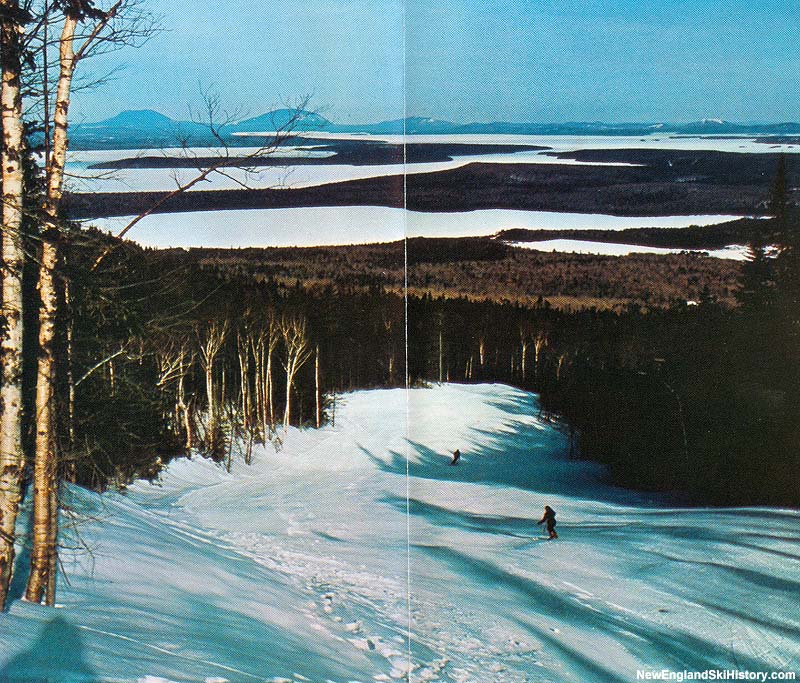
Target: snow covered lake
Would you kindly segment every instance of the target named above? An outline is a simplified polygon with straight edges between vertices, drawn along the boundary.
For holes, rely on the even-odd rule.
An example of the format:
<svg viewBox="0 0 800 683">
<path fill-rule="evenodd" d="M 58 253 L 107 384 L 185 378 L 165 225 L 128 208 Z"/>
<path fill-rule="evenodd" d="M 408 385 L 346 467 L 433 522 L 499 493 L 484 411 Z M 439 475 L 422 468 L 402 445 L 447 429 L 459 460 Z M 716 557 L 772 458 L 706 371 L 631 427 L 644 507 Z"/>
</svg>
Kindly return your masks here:
<svg viewBox="0 0 800 683">
<path fill-rule="evenodd" d="M 548 152 L 571 152 L 587 149 L 643 149 L 698 150 L 749 153 L 783 152 L 800 154 L 800 146 L 788 144 L 769 145 L 746 139 L 715 139 L 711 137 L 659 136 L 532 136 L 510 135 L 413 135 L 405 136 L 328 135 L 313 133 L 314 138 L 384 141 L 395 144 L 410 143 L 531 145 L 551 148 L 544 151 L 523 151 L 515 153 L 455 156 L 452 161 L 425 163 L 358 166 L 344 164 L 291 165 L 291 157 L 327 157 L 331 153 L 290 146 L 280 150 L 280 157 L 287 157 L 286 166 L 261 169 L 254 174 L 238 169 L 226 170 L 226 176 L 215 174 L 193 190 L 240 189 L 242 183 L 253 188 L 301 188 L 337 182 L 402 174 L 405 168 L 407 173 L 427 173 L 454 169 L 473 162 L 494 163 L 525 163 L 559 165 L 588 165 L 631 166 L 627 164 L 591 162 L 554 158 Z M 90 166 L 96 163 L 141 156 L 212 156 L 219 153 L 219 149 L 198 147 L 189 149 L 76 151 L 71 153 L 67 164 L 68 182 L 74 192 L 94 192 L 166 191 L 174 189 L 179 182 L 186 182 L 197 174 L 191 170 L 151 169 L 119 169 L 112 172 L 91 170 Z M 257 146 L 231 149 L 233 155 L 244 155 L 258 151 Z"/>
<path fill-rule="evenodd" d="M 622 256 L 638 253 L 657 254 L 661 255 L 679 253 L 687 250 L 612 243 L 583 240 L 557 239 L 533 242 L 516 242 L 511 244 L 516 247 L 545 251 L 554 251 L 566 253 L 594 254 L 599 255 Z M 733 245 L 720 249 L 702 251 L 712 257 L 743 261 L 748 258 L 748 247 L 743 245 Z"/>
<path fill-rule="evenodd" d="M 568 152 L 583 149 L 639 149 L 698 150 L 745 153 L 758 153 L 773 152 L 800 153 L 800 144 L 756 142 L 757 136 L 735 136 L 672 134 L 655 132 L 649 135 L 628 136 L 608 135 L 530 135 L 508 134 L 432 134 L 376 135 L 314 132 L 306 135 L 318 139 L 367 140 L 379 140 L 396 144 L 408 143 L 495 144 L 513 144 L 549 147 L 556 152 Z M 260 138 L 259 134 L 251 133 L 245 137 Z"/>
<path fill-rule="evenodd" d="M 687 227 L 691 225 L 711 225 L 739 218 L 725 215 L 706 216 L 624 217 L 610 215 L 490 209 L 467 212 L 433 213 L 406 211 L 399 208 L 354 206 L 275 209 L 256 209 L 190 212 L 151 215 L 139 222 L 128 236 L 143 245 L 154 247 L 178 247 L 317 246 L 382 242 L 400 240 L 405 236 L 450 237 L 486 236 L 511 228 L 544 229 L 595 229 L 618 230 L 641 227 Z M 85 222 L 114 233 L 122 229 L 133 217 L 116 217 L 90 220 Z"/>
<path fill-rule="evenodd" d="M 288 430 L 280 449 L 262 448 L 249 468 L 237 459 L 231 473 L 203 459 L 174 461 L 156 486 L 139 482 L 125 494 L 98 495 L 73 489 L 67 501 L 77 514 L 76 529 L 93 554 L 64 552 L 69 584 L 62 580 L 57 611 L 14 600 L 8 614 L 0 615 L 0 680 L 33 679 L 68 683 L 263 682 L 447 681 L 454 683 L 621 683 L 636 680 L 636 671 L 731 669 L 755 671 L 795 671 L 800 657 L 800 512 L 776 509 L 684 509 L 604 485 L 601 467 L 565 458 L 565 436 L 538 416 L 536 396 L 501 385 L 447 385 L 428 389 L 363 391 L 338 398 L 335 425 L 318 430 Z M 559 541 L 546 541 L 536 524 L 546 503 L 558 512 Z M 448 465 L 454 447 L 464 454 L 458 467 Z"/>
<path fill-rule="evenodd" d="M 557 165 L 633 166 L 625 163 L 587 162 L 570 159 L 559 159 L 533 151 L 523 151 L 515 153 L 454 156 L 451 161 L 399 164 L 352 165 L 344 164 L 291 165 L 291 156 L 315 156 L 314 152 L 281 149 L 280 156 L 288 158 L 285 165 L 264 168 L 251 172 L 235 168 L 225 169 L 225 175 L 213 174 L 205 181 L 189 191 L 240 189 L 244 186 L 255 189 L 267 188 L 286 189 L 309 187 L 331 183 L 404 174 L 428 173 L 455 169 L 473 162 L 490 163 L 521 163 Z M 161 168 L 94 170 L 89 167 L 98 162 L 141 156 L 218 155 L 220 150 L 193 148 L 189 150 L 134 150 L 72 152 L 66 169 L 70 188 L 76 192 L 104 192 L 169 191 L 197 176 L 197 170 Z M 234 148 L 232 154 L 244 155 L 257 150 L 248 148 Z M 319 159 L 330 154 L 322 152 L 315 154 Z"/>
<path fill-rule="evenodd" d="M 393 241 L 407 236 L 450 237 L 482 236 L 513 228 L 546 229 L 620 229 L 642 227 L 683 227 L 721 223 L 739 216 L 672 216 L 644 218 L 534 211 L 492 210 L 446 213 L 403 212 L 399 209 L 360 206 L 356 207 L 226 210 L 152 215 L 140 223 L 130 237 L 144 245 L 158 247 L 318 246 Z M 439 172 L 474 162 L 495 163 L 584 164 L 570 159 L 560 160 L 536 150 L 511 153 L 454 157 L 452 161 L 425 163 L 363 166 L 314 164 L 263 168 L 252 174 L 240 169 L 226 169 L 226 176 L 215 174 L 192 189 L 239 189 L 244 185 L 255 188 L 297 188 L 391 175 Z M 586 149 L 619 149 L 630 148 L 758 152 L 777 151 L 800 152 L 800 147 L 789 145 L 770 146 L 748 140 L 666 136 L 628 137 L 582 136 L 438 135 L 406 137 L 409 143 L 512 144 L 542 146 L 558 153 Z M 82 192 L 117 192 L 170 190 L 194 177 L 191 169 L 124 169 L 100 172 L 89 169 L 92 164 L 143 155 L 194 156 L 214 155 L 214 148 L 189 149 L 74 151 L 68 164 L 72 189 Z M 131 219 L 126 217 L 90 220 L 101 228 L 115 233 Z M 401 145 L 403 136 L 358 136 L 313 134 L 317 137 L 381 140 Z M 301 147 L 288 147 L 280 155 L 294 156 L 330 154 Z M 592 253 L 618 254 L 621 247 L 614 245 L 592 245 Z M 256 151 L 256 147 L 233 148 L 232 153 L 242 155 Z M 716 255 L 730 257 L 730 251 Z"/>
</svg>

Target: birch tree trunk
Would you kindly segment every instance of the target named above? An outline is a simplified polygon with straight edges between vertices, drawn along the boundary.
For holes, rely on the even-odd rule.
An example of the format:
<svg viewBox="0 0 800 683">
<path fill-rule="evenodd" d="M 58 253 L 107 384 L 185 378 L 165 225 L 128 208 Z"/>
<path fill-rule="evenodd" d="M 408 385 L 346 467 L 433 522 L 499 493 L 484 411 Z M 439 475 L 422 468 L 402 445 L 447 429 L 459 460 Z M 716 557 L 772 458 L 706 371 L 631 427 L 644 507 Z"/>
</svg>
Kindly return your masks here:
<svg viewBox="0 0 800 683">
<path fill-rule="evenodd" d="M 266 408 L 268 412 L 268 422 L 271 427 L 275 423 L 274 402 L 273 362 L 272 354 L 272 350 L 268 348 L 266 366 L 266 389 L 267 399 Z"/>
<path fill-rule="evenodd" d="M 41 299 L 40 309 L 39 356 L 36 393 L 36 422 L 33 511 L 31 566 L 26 593 L 26 600 L 40 604 L 49 580 L 51 555 L 56 550 L 50 546 L 54 534 L 50 527 L 54 517 L 52 509 L 56 479 L 56 460 L 53 436 L 54 430 L 54 418 L 52 405 L 55 362 L 54 352 L 55 318 L 57 307 L 57 297 L 52 275 L 57 265 L 57 250 L 54 245 L 44 242 L 43 247 L 40 274 L 39 290 Z M 54 596 L 48 595 L 47 600 L 49 605 Z"/>
<path fill-rule="evenodd" d="M 219 396 L 216 403 L 216 411 L 215 420 L 219 434 L 219 438 L 223 440 L 216 443 L 221 443 L 223 450 L 225 447 L 224 419 L 227 403 L 226 399 L 227 393 L 227 380 L 226 365 L 223 359 L 220 372 L 220 389 Z M 231 420 L 228 420 L 231 428 L 231 434 L 233 431 L 233 425 Z M 228 414 L 232 412 L 229 409 Z M 222 454 L 225 455 L 224 449 Z"/>
<path fill-rule="evenodd" d="M 45 591 L 45 596 L 46 605 L 52 607 L 56 604 L 57 571 L 58 559 L 58 536 L 59 522 L 58 518 L 60 505 L 59 494 L 59 480 L 55 473 L 52 475 L 52 485 L 50 489 L 50 504 L 49 508 L 50 516 L 47 544 L 49 550 L 47 574 L 47 583 Z"/>
<path fill-rule="evenodd" d="M 36 395 L 36 427 L 34 483 L 33 542 L 31 557 L 31 568 L 25 599 L 37 603 L 41 602 L 43 592 L 49 587 L 55 587 L 55 577 L 49 579 L 50 566 L 55 564 L 51 558 L 56 553 L 55 542 L 57 531 L 49 528 L 57 518 L 57 511 L 51 510 L 56 498 L 55 494 L 57 466 L 54 440 L 55 424 L 52 402 L 55 377 L 55 352 L 56 318 L 58 305 L 55 276 L 59 256 L 58 251 L 58 211 L 63 191 L 64 170 L 68 145 L 67 132 L 72 80 L 75 64 L 74 42 L 77 19 L 68 12 L 65 17 L 60 41 L 59 62 L 60 67 L 53 119 L 53 137 L 50 164 L 47 170 L 47 192 L 44 210 L 45 216 L 38 286 L 40 297 L 39 322 L 39 354 Z M 55 601 L 54 590 L 47 590 L 46 603 L 51 606 Z"/>
<path fill-rule="evenodd" d="M 243 333 L 237 332 L 237 348 L 240 376 L 240 394 L 242 418 L 242 428 L 246 433 L 249 428 L 249 399 L 248 395 L 249 383 L 249 342 L 246 337 L 247 332 Z"/>
<path fill-rule="evenodd" d="M 527 338 L 523 336 L 521 340 L 521 378 L 524 384 L 527 380 L 527 364 L 528 342 Z"/>
<path fill-rule="evenodd" d="M 443 381 L 444 369 L 443 334 L 443 330 L 440 328 L 439 334 L 438 345 L 438 381 L 441 385 Z"/>
<path fill-rule="evenodd" d="M 292 318 L 288 319 L 284 318 L 280 324 L 280 329 L 286 349 L 286 360 L 284 366 L 286 373 L 286 400 L 284 416 L 284 430 L 290 425 L 292 413 L 291 408 L 292 389 L 296 374 L 311 356 L 311 351 L 308 347 L 308 340 L 306 334 L 306 324 L 305 319 Z"/>
<path fill-rule="evenodd" d="M 213 361 L 205 366 L 205 374 L 206 396 L 208 409 L 207 418 L 207 427 L 208 433 L 206 436 L 206 444 L 209 452 L 213 454 L 216 448 L 216 442 L 217 422 L 216 417 L 217 413 L 216 404 L 216 395 L 214 389 Z"/>
<path fill-rule="evenodd" d="M 40 237 L 42 242 L 38 287 L 40 297 L 39 314 L 39 351 L 36 393 L 36 421 L 31 569 L 26 590 L 26 600 L 40 603 L 44 592 L 46 605 L 55 604 L 58 521 L 58 486 L 53 401 L 55 382 L 55 346 L 58 305 L 56 282 L 56 271 L 59 261 L 59 242 L 62 236 L 59 221 L 59 211 L 63 193 L 64 175 L 68 145 L 68 118 L 75 67 L 116 14 L 124 2 L 119 0 L 104 14 L 87 2 L 75 0 L 62 7 L 64 15 L 59 46 L 59 72 L 52 120 L 52 142 L 45 147 L 49 152 L 46 168 L 46 193 L 43 208 L 43 223 Z M 77 24 L 88 18 L 98 20 L 76 54 L 75 41 Z M 45 109 L 49 113 L 49 102 Z"/>
<path fill-rule="evenodd" d="M 216 395 L 214 377 L 214 367 L 216 359 L 223 347 L 228 332 L 228 320 L 221 324 L 213 322 L 208 326 L 205 339 L 200 339 L 200 355 L 205 375 L 206 393 L 208 407 L 206 445 L 207 449 L 212 455 L 216 453 L 218 442 L 218 400 Z M 224 402 L 224 395 L 221 401 Z"/>
<path fill-rule="evenodd" d="M 2 312 L 6 323 L 0 342 L 0 363 L 2 375 L 0 390 L 0 612 L 4 609 L 13 569 L 15 528 L 21 496 L 21 483 L 24 470 L 24 458 L 22 450 L 22 345 L 23 341 L 22 292 L 23 249 L 22 240 L 23 190 L 23 135 L 19 35 L 21 27 L 15 19 L 20 13 L 19 1 L 0 0 L 0 61 L 2 65 L 2 83 L 0 97 L 2 109 L 2 204 Z"/>
<path fill-rule="evenodd" d="M 538 383 L 540 372 L 540 356 L 541 352 L 547 343 L 547 338 L 542 335 L 538 335 L 534 341 L 534 360 L 535 364 L 534 371 L 534 382 Z"/>
<path fill-rule="evenodd" d="M 250 341 L 252 354 L 254 361 L 254 378 L 255 400 L 253 423 L 255 427 L 260 425 L 261 435 L 265 443 L 267 436 L 266 402 L 264 397 L 266 381 L 264 377 L 263 359 L 264 355 L 264 335 L 263 330 L 259 330 L 257 333 L 252 335 Z"/>
<path fill-rule="evenodd" d="M 266 376 L 266 386 L 265 390 L 269 417 L 269 424 L 272 425 L 276 422 L 275 413 L 273 371 L 273 356 L 280 340 L 280 331 L 277 323 L 274 318 L 270 318 L 267 341 Z"/>
<path fill-rule="evenodd" d="M 185 434 L 185 452 L 190 456 L 193 445 L 192 425 L 189 407 L 186 400 L 185 382 L 187 369 L 186 364 L 187 351 L 185 346 L 181 346 L 180 353 L 179 371 L 177 391 L 177 404 L 178 410 L 183 420 L 183 426 Z M 193 360 L 191 357 L 188 364 L 191 367 Z"/>
<path fill-rule="evenodd" d="M 384 322 L 384 328 L 386 335 L 389 350 L 388 361 L 388 380 L 389 386 L 395 386 L 395 348 L 392 334 L 393 330 L 393 323 L 391 319 L 386 319 Z"/>
<path fill-rule="evenodd" d="M 558 356 L 557 370 L 556 375 L 556 381 L 560 381 L 562 374 L 562 370 L 568 357 L 567 351 Z"/>
<path fill-rule="evenodd" d="M 315 424 L 317 429 L 321 428 L 322 420 L 322 399 L 321 378 L 320 355 L 320 348 L 318 343 L 315 348 L 315 400 L 316 398 Z"/>
<path fill-rule="evenodd" d="M 289 427 L 291 420 L 291 390 L 293 382 L 294 371 L 291 365 L 286 368 L 287 377 L 285 402 L 284 419 L 284 430 Z"/>
</svg>

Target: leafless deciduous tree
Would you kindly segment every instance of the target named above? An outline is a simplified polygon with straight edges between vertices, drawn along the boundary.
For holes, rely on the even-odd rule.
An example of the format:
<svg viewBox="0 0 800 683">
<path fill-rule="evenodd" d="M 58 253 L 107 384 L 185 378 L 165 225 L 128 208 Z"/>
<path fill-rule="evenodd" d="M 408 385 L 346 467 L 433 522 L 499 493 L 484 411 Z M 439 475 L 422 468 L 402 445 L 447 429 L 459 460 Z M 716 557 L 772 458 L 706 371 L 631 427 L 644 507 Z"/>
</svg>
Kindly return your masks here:
<svg viewBox="0 0 800 683">
<path fill-rule="evenodd" d="M 174 418 L 175 424 L 178 429 L 182 428 L 184 435 L 184 447 L 188 455 L 193 447 L 193 426 L 190 406 L 192 401 L 187 395 L 186 390 L 187 376 L 196 359 L 196 354 L 191 348 L 187 339 L 170 337 L 157 346 L 156 357 L 159 373 L 158 386 L 163 390 L 171 389 L 174 393 Z"/>
<path fill-rule="evenodd" d="M 175 177 L 176 187 L 128 222 L 117 234 L 117 238 L 123 238 L 140 222 L 157 211 L 171 200 L 216 175 L 225 177 L 233 181 L 245 189 L 251 189 L 246 181 L 237 178 L 230 172 L 235 168 L 254 175 L 259 172 L 254 160 L 273 154 L 290 140 L 296 136 L 295 126 L 308 114 L 306 110 L 311 96 L 305 96 L 292 106 L 292 114 L 259 148 L 242 155 L 234 155 L 223 132 L 225 127 L 236 120 L 236 114 L 224 111 L 219 95 L 210 90 L 205 90 L 201 93 L 204 104 L 204 115 L 192 115 L 194 122 L 204 125 L 211 135 L 217 142 L 219 152 L 210 159 L 199 160 L 195 175 L 185 180 Z M 97 268 L 115 247 L 111 245 L 101 252 L 94 264 L 93 269 Z M 186 139 L 181 144 L 183 154 L 187 159 L 195 156 Z"/>
<path fill-rule="evenodd" d="M 216 360 L 223 347 L 229 331 L 229 324 L 227 320 L 223 322 L 211 321 L 204 330 L 198 330 L 198 335 L 201 365 L 205 374 L 207 409 L 206 448 L 213 455 L 217 451 L 219 435 L 219 423 L 220 409 L 218 392 L 215 385 L 215 375 L 214 371 Z"/>
<path fill-rule="evenodd" d="M 535 335 L 533 342 L 534 346 L 534 371 L 535 379 L 538 381 L 540 373 L 540 359 L 542 350 L 548 345 L 549 341 L 547 334 L 543 332 L 540 332 Z"/>
<path fill-rule="evenodd" d="M 270 429 L 275 422 L 275 403 L 274 399 L 273 364 L 274 356 L 281 338 L 281 334 L 278 323 L 273 312 L 269 312 L 266 322 L 252 342 L 256 361 L 256 374 L 258 378 L 257 385 L 260 390 L 260 397 L 259 415 L 261 420 L 262 438 L 267 440 Z"/>
<path fill-rule="evenodd" d="M 63 233 L 59 217 L 64 188 L 64 171 L 67 157 L 69 112 L 76 69 L 81 60 L 93 54 L 131 43 L 147 32 L 136 23 L 138 0 L 118 0 L 105 9 L 87 0 L 63 0 L 59 2 L 45 4 L 40 25 L 46 26 L 52 22 L 60 23 L 61 29 L 58 45 L 58 74 L 52 110 L 52 139 L 47 141 L 46 190 L 41 219 L 41 250 L 39 258 L 38 290 L 40 295 L 39 314 L 39 354 L 36 393 L 36 420 L 31 568 L 26 591 L 26 600 L 39 603 L 44 598 L 47 605 L 55 604 L 56 547 L 58 508 L 58 487 L 53 400 L 55 384 L 55 346 L 58 306 L 57 271 L 59 264 L 59 246 Z M 125 20 L 126 13 L 135 19 L 133 25 Z M 42 67 L 47 75 L 50 65 L 45 62 Z M 45 91 L 45 99 L 49 104 L 49 93 Z"/>
<path fill-rule="evenodd" d="M 312 354 L 307 334 L 307 325 L 304 318 L 286 316 L 280 320 L 280 331 L 285 345 L 286 357 L 284 363 L 284 367 L 286 374 L 286 399 L 284 417 L 284 428 L 288 428 L 291 420 L 292 398 L 292 390 L 297 373 L 300 369 L 310 358 Z"/>
</svg>

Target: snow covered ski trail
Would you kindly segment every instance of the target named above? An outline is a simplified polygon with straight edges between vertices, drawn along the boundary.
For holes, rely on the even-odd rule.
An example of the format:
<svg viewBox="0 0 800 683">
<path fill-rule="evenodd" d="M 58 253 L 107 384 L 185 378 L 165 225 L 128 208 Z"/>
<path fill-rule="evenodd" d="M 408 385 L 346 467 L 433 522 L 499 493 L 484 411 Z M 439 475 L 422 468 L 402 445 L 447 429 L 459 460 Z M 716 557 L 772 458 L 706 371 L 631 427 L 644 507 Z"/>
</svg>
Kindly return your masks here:
<svg viewBox="0 0 800 683">
<path fill-rule="evenodd" d="M 281 449 L 261 448 L 250 467 L 235 461 L 232 474 L 204 459 L 173 461 L 157 485 L 138 483 L 125 494 L 96 495 L 72 488 L 71 503 L 81 517 L 80 532 L 94 554 L 77 553 L 67 566 L 69 582 L 59 589 L 63 607 L 56 612 L 17 601 L 0 620 L 0 680 L 36 677 L 69 682 L 260 681 L 339 683 L 401 680 L 487 683 L 633 681 L 639 669 L 797 671 L 800 666 L 800 514 L 784 509 L 679 509 L 605 484 L 602 467 L 566 458 L 565 438 L 553 425 L 539 419 L 536 396 L 503 385 L 445 385 L 428 389 L 359 391 L 338 402 L 335 427 L 287 433 Z M 545 503 L 557 510 L 559 540 L 546 541 L 538 524 Z M 462 454 L 457 467 L 449 465 L 456 447 Z"/>
</svg>

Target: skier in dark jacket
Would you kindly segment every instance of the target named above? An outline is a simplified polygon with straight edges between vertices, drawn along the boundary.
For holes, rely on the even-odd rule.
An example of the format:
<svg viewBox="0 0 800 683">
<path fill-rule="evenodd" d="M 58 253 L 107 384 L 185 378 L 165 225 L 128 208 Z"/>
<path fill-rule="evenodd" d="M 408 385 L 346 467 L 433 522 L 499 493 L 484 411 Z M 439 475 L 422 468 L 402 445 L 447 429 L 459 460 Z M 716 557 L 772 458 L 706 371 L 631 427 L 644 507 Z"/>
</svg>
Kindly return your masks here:
<svg viewBox="0 0 800 683">
<path fill-rule="evenodd" d="M 556 522 L 556 512 L 549 506 L 545 506 L 544 510 L 544 514 L 541 520 L 537 524 L 545 524 L 549 535 L 549 540 L 559 538 L 555 530 Z"/>
<path fill-rule="evenodd" d="M 455 465 L 459 462 L 461 455 L 460 451 L 461 450 L 457 449 L 453 452 L 452 456 L 452 460 L 450 464 L 451 465 Z"/>
</svg>

